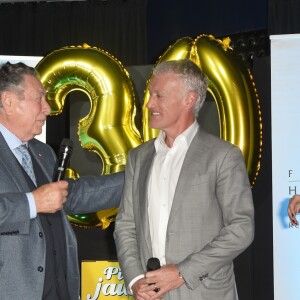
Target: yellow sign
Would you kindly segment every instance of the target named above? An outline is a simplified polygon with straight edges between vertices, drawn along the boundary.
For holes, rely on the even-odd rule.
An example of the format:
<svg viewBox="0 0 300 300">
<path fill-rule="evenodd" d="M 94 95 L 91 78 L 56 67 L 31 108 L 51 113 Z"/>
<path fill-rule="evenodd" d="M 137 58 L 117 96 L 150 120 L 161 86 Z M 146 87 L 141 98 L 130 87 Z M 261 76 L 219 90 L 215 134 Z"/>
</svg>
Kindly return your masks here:
<svg viewBox="0 0 300 300">
<path fill-rule="evenodd" d="M 81 299 L 86 300 L 117 299 L 115 298 L 126 300 L 130 299 L 134 300 L 132 296 L 128 294 L 118 262 L 114 261 L 82 261 L 81 292 Z"/>
</svg>

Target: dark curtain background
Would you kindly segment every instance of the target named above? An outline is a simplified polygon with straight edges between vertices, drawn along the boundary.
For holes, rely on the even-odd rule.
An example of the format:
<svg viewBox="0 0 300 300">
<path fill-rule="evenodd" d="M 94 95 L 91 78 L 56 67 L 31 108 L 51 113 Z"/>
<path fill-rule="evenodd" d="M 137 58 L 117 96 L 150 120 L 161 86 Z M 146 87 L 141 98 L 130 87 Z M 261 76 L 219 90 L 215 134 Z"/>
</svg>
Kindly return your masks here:
<svg viewBox="0 0 300 300">
<path fill-rule="evenodd" d="M 269 0 L 268 13 L 268 26 L 270 35 L 277 34 L 287 34 L 300 33 L 300 1 L 296 0 Z"/>
<path fill-rule="evenodd" d="M 0 54 L 39 56 L 45 56 L 47 53 L 65 46 L 80 45 L 86 43 L 90 45 L 107 51 L 123 63 L 123 65 L 131 65 L 146 64 L 146 0 L 109 0 L 105 1 L 97 0 L 90 1 L 60 2 L 48 2 L 12 3 L 0 4 Z"/>
<path fill-rule="evenodd" d="M 227 1 L 213 0 L 206 1 L 188 0 L 149 0 L 147 7 L 147 19 L 148 59 L 149 63 L 155 63 L 159 56 L 171 45 L 178 39 L 187 36 L 194 38 L 201 34 L 211 34 L 217 37 L 221 37 L 243 32 L 247 32 L 261 30 L 267 28 L 267 18 L 268 0 L 231 0 Z"/>
</svg>

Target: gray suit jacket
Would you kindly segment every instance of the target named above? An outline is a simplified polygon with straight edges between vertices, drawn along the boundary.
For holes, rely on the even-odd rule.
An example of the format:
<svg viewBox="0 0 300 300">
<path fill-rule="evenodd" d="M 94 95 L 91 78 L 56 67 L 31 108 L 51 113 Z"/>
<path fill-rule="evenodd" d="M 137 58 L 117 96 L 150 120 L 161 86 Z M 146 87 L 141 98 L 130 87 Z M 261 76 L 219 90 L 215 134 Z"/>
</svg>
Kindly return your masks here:
<svg viewBox="0 0 300 300">
<path fill-rule="evenodd" d="M 168 293 L 163 299 L 180 300 L 214 300 L 218 299 L 227 300 L 238 299 L 236 291 L 233 267 L 233 259 L 249 246 L 253 239 L 254 231 L 254 215 L 252 195 L 242 153 L 237 147 L 199 129 L 188 150 L 179 176 L 168 223 L 166 242 L 166 258 L 167 264 L 176 264 L 188 284 Z M 147 207 L 148 198 L 147 194 L 149 171 L 155 154 L 154 141 L 152 140 L 130 151 L 126 168 L 124 192 L 115 226 L 115 238 L 119 260 L 126 284 L 139 275 L 145 273 L 147 260 L 152 256 Z"/>
<path fill-rule="evenodd" d="M 29 219 L 29 207 L 25 193 L 30 191 L 26 180 L 19 164 L 0 133 L 0 299 L 5 300 L 15 299 L 34 300 L 42 299 L 44 279 L 44 273 L 39 271 L 41 266 L 45 266 L 45 239 L 38 234 L 43 231 L 38 215 L 35 219 Z M 76 237 L 65 214 L 71 214 L 91 212 L 114 207 L 118 207 L 122 191 L 124 173 L 120 172 L 112 175 L 95 177 L 90 176 L 81 178 L 75 181 L 71 181 L 69 185 L 69 196 L 63 211 L 63 224 L 66 238 L 67 262 L 67 287 L 72 300 L 78 299 L 80 279 L 77 255 L 77 248 Z M 36 158 L 42 170 L 50 182 L 53 173 L 56 157 L 52 149 L 45 144 L 34 139 L 29 142 L 29 147 Z"/>
</svg>

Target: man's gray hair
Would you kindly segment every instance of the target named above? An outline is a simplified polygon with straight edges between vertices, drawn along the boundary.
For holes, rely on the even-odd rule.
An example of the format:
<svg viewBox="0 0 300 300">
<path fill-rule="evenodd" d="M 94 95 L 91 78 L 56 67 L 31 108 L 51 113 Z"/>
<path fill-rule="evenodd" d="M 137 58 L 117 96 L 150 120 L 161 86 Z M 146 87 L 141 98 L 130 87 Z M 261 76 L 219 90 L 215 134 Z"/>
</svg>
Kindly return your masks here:
<svg viewBox="0 0 300 300">
<path fill-rule="evenodd" d="M 161 74 L 172 73 L 180 76 L 182 80 L 187 92 L 192 91 L 196 93 L 197 97 L 196 103 L 194 109 L 194 113 L 196 117 L 197 117 L 200 110 L 205 100 L 208 86 L 208 81 L 206 76 L 195 63 L 188 59 L 183 59 L 181 60 L 177 60 L 165 61 L 160 63 L 154 68 L 153 72 L 153 76 Z"/>
<path fill-rule="evenodd" d="M 38 73 L 37 72 L 34 68 L 30 67 L 25 64 L 21 62 L 13 64 L 9 62 L 5 62 L 7 63 L 1 65 L 0 68 L 0 99 L 1 97 L 3 92 L 8 91 L 12 91 L 16 93 L 20 98 L 20 100 L 23 96 L 24 89 L 23 85 L 24 77 L 25 75 L 29 75 L 33 76 L 38 77 Z M 2 103 L 0 100 L 0 107 L 2 107 Z"/>
</svg>

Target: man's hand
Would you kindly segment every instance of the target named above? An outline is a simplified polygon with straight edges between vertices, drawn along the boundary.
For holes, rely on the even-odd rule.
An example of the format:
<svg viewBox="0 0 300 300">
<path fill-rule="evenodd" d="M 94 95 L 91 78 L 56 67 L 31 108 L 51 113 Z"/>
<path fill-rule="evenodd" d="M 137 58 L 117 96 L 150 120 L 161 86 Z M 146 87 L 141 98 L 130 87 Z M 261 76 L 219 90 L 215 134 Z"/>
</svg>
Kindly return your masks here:
<svg viewBox="0 0 300 300">
<path fill-rule="evenodd" d="M 142 278 L 138 280 L 133 284 L 132 289 L 134 296 L 136 300 L 147 300 L 151 298 L 151 296 L 155 295 L 157 293 L 152 290 L 155 288 L 151 287 L 150 287 L 145 278 Z M 154 298 L 157 299 L 161 299 L 159 298 Z"/>
<path fill-rule="evenodd" d="M 296 213 L 300 213 L 300 195 L 294 195 L 290 200 L 288 208 L 288 213 L 290 220 L 293 225 L 299 225 L 299 224 L 296 218 Z"/>
<path fill-rule="evenodd" d="M 164 294 L 170 291 L 178 288 L 185 283 L 183 278 L 179 277 L 179 271 L 175 263 L 170 265 L 166 265 L 157 270 L 148 272 L 146 273 L 145 278 L 147 284 L 140 288 L 140 293 L 152 291 L 156 288 L 159 290 L 155 293 L 149 298 L 145 298 L 151 300 L 163 298 Z"/>
<path fill-rule="evenodd" d="M 36 207 L 37 213 L 54 213 L 62 209 L 65 202 L 66 202 L 68 194 L 68 182 L 63 180 L 61 181 L 55 182 L 43 185 L 38 188 L 32 192 L 35 200 Z"/>
</svg>

